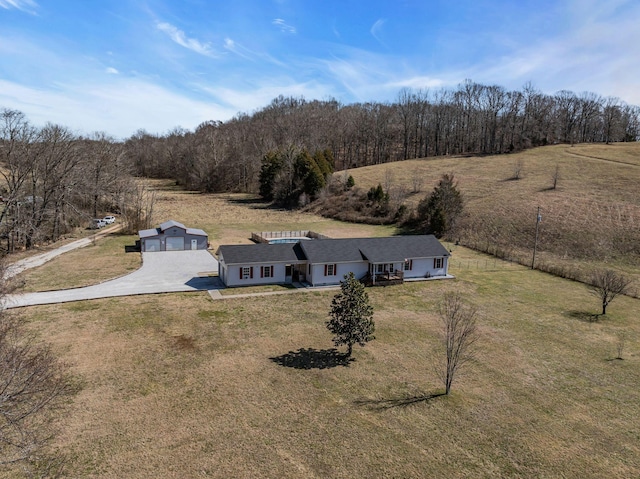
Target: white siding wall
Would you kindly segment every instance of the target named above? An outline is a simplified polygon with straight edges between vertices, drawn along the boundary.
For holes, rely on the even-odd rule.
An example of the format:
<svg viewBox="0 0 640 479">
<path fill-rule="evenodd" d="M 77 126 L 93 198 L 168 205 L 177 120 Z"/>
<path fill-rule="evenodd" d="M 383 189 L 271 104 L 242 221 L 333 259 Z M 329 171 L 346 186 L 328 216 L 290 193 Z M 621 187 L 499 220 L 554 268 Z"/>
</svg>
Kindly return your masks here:
<svg viewBox="0 0 640 479">
<path fill-rule="evenodd" d="M 358 280 L 368 272 L 368 262 L 363 262 L 359 263 L 334 263 L 337 265 L 336 274 L 332 276 L 324 276 L 325 264 L 313 264 L 311 268 L 311 276 L 306 277 L 308 282 L 315 286 L 322 285 L 338 284 L 344 279 L 344 275 L 352 271 Z"/>
<path fill-rule="evenodd" d="M 447 274 L 448 257 L 443 257 L 443 264 L 442 268 L 434 269 L 434 258 L 416 259 L 412 259 L 412 270 L 403 272 L 405 273 L 405 278 L 422 278 L 427 276 L 427 272 L 431 276 L 443 276 Z"/>
<path fill-rule="evenodd" d="M 243 266 L 237 265 L 227 265 L 224 279 L 226 286 L 232 287 L 235 286 L 245 286 L 270 284 L 285 283 L 286 264 L 276 264 L 253 265 L 248 267 L 253 267 L 253 278 L 240 279 L 240 271 Z M 273 277 L 260 277 L 260 266 L 273 266 Z"/>
</svg>

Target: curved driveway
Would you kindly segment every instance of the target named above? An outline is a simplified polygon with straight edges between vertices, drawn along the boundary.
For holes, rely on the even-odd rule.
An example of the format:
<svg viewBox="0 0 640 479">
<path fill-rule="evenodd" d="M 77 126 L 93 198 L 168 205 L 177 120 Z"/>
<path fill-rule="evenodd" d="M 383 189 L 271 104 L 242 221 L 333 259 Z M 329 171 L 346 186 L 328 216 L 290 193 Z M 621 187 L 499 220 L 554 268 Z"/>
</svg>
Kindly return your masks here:
<svg viewBox="0 0 640 479">
<path fill-rule="evenodd" d="M 218 262 L 208 251 L 204 250 L 184 251 L 152 252 L 142 253 L 143 263 L 140 269 L 131 274 L 95 285 L 81 288 L 54 291 L 18 294 L 10 295 L 5 298 L 4 308 L 14 308 L 26 306 L 67 302 L 101 298 L 144 294 L 191 291 L 220 289 L 223 285 L 217 276 L 210 276 L 218 271 Z"/>
</svg>

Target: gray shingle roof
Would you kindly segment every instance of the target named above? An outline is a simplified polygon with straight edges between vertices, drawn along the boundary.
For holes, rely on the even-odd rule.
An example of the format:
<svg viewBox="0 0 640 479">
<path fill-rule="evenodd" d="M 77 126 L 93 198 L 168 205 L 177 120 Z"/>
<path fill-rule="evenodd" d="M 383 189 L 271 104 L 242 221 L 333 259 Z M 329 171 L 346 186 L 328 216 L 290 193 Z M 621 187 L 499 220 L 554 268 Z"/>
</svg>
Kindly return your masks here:
<svg viewBox="0 0 640 479">
<path fill-rule="evenodd" d="M 423 258 L 449 256 L 448 250 L 432 235 L 409 235 L 407 236 L 400 236 L 372 238 L 338 239 L 319 239 L 302 243 L 301 246 L 306 256 L 311 263 L 321 263 L 356 262 L 367 260 L 372 263 L 402 262 L 408 258 Z"/>
<path fill-rule="evenodd" d="M 314 264 L 357 262 L 368 261 L 372 263 L 380 263 L 403 262 L 408 258 L 412 259 L 449 256 L 449 253 L 433 235 L 417 235 L 374 238 L 340 239 L 318 239 L 292 244 L 270 244 L 220 245 L 217 254 L 222 256 L 226 264 L 246 264 L 282 262 L 291 263 L 299 263 L 307 260 Z"/>
<path fill-rule="evenodd" d="M 267 263 L 297 263 L 304 262 L 306 259 L 298 243 L 268 244 L 260 244 L 234 245 L 220 245 L 217 251 L 217 255 L 223 257 L 225 264 L 229 265 L 242 264 Z"/>
<path fill-rule="evenodd" d="M 369 261 L 374 263 L 403 261 L 408 258 L 423 258 L 449 256 L 448 250 L 432 235 L 410 235 L 406 236 L 397 236 L 385 238 L 366 238 L 359 246 L 363 254 Z"/>
</svg>

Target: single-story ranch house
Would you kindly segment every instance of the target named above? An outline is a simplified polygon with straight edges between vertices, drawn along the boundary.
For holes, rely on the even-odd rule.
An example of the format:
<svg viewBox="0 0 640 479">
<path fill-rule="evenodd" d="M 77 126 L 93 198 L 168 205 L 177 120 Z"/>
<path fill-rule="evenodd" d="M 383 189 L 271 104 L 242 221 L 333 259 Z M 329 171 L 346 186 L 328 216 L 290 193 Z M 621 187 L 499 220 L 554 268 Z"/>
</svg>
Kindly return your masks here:
<svg viewBox="0 0 640 479">
<path fill-rule="evenodd" d="M 313 286 L 339 284 L 346 273 L 353 272 L 357 278 L 374 285 L 385 281 L 437 277 L 448 277 L 448 260 L 451 253 L 432 235 L 418 235 L 375 238 L 301 240 L 294 243 L 231 245 L 221 245 L 217 251 L 220 278 L 227 287 L 270 284 L 287 284 L 295 281 L 306 282 Z"/>
<path fill-rule="evenodd" d="M 201 229 L 188 228 L 184 225 L 176 221 L 170 220 L 161 224 L 158 228 L 143 230 L 139 231 L 140 243 L 141 252 L 164 251 L 199 250 L 206 250 L 208 246 L 208 235 Z"/>
</svg>

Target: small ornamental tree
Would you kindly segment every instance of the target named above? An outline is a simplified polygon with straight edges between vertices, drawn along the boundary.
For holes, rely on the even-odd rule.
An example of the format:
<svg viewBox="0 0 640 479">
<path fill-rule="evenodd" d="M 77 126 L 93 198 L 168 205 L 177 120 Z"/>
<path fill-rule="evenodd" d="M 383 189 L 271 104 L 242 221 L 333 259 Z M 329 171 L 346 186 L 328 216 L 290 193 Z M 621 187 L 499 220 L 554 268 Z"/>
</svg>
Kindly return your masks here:
<svg viewBox="0 0 640 479">
<path fill-rule="evenodd" d="M 327 321 L 326 325 L 329 331 L 334 334 L 333 342 L 336 346 L 347 345 L 347 357 L 351 357 L 353 344 L 358 344 L 363 347 L 368 342 L 375 339 L 373 335 L 375 328 L 373 317 L 373 310 L 363 284 L 355 278 L 354 274 L 350 271 L 341 282 L 341 292 L 334 296 L 331 306 L 330 315 L 331 319 Z"/>
<path fill-rule="evenodd" d="M 591 280 L 591 290 L 598 296 L 601 301 L 602 307 L 602 315 L 606 315 L 606 309 L 609 304 L 617 296 L 627 294 L 630 288 L 631 280 L 623 275 L 616 272 L 617 271 L 606 269 L 604 270 L 598 270 L 593 273 Z"/>
</svg>

